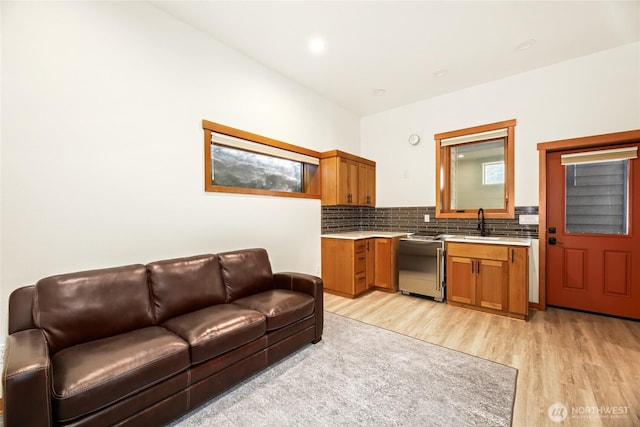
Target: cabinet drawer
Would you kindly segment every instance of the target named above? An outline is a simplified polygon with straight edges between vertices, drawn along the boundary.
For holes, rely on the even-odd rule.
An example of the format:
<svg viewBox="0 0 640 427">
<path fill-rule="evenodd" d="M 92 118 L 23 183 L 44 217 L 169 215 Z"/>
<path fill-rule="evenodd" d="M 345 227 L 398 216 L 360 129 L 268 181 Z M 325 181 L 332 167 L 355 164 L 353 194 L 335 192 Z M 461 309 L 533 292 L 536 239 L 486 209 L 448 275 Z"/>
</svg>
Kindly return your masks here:
<svg viewBox="0 0 640 427">
<path fill-rule="evenodd" d="M 354 252 L 358 253 L 359 252 L 364 252 L 366 249 L 366 240 L 364 239 L 359 239 L 361 240 L 356 240 L 354 244 Z"/>
<path fill-rule="evenodd" d="M 367 289 L 366 278 L 364 272 L 361 274 L 356 274 L 355 277 L 355 281 L 354 285 L 355 289 L 355 293 L 358 294 L 363 292 Z"/>
<path fill-rule="evenodd" d="M 354 266 L 354 273 L 357 275 L 361 273 L 364 274 L 366 271 L 366 253 L 364 252 L 359 252 L 354 254 L 355 259 Z"/>
<path fill-rule="evenodd" d="M 457 256 L 480 259 L 489 259 L 507 261 L 508 259 L 509 247 L 501 245 L 482 244 L 464 243 L 450 242 L 452 243 L 447 243 L 447 256 Z"/>
</svg>

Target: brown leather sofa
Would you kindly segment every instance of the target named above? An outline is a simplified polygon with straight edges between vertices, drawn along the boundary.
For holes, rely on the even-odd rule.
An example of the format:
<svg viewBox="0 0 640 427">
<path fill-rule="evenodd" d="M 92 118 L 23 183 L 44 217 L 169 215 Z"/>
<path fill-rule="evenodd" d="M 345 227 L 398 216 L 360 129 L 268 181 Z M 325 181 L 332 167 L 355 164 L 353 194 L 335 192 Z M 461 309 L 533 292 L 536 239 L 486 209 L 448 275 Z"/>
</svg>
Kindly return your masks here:
<svg viewBox="0 0 640 427">
<path fill-rule="evenodd" d="M 90 426 L 116 425 L 147 426 L 163 425 L 197 407 L 218 394 L 309 343 L 316 343 L 321 339 L 323 327 L 323 287 L 320 277 L 294 273 L 273 273 L 265 249 L 248 249 L 237 251 L 154 262 L 146 265 L 133 265 L 53 276 L 14 291 L 9 299 L 9 327 L 3 371 L 4 401 L 4 427 L 49 426 L 59 425 Z"/>
</svg>

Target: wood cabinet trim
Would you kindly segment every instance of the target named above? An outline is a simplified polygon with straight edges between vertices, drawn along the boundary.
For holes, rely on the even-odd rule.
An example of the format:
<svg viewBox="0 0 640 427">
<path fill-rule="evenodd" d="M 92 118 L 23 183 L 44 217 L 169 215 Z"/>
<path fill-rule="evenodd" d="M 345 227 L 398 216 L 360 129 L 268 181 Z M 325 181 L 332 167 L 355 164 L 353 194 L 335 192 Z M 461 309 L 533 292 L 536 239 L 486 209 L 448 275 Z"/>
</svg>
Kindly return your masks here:
<svg viewBox="0 0 640 427">
<path fill-rule="evenodd" d="M 335 157 L 339 157 L 344 158 L 375 167 L 376 166 L 376 162 L 353 154 L 338 150 L 333 150 L 319 153 L 319 158 L 322 159 Z"/>
</svg>

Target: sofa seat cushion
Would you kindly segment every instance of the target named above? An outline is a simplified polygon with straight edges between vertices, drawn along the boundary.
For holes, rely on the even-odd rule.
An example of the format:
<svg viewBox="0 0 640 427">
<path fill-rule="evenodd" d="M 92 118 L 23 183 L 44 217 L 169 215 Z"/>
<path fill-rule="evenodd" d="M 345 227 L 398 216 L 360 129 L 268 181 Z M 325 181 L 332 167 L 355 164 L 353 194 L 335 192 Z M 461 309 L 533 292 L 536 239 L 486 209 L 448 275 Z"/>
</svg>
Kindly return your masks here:
<svg viewBox="0 0 640 427">
<path fill-rule="evenodd" d="M 232 303 L 244 307 L 258 311 L 266 316 L 267 324 L 267 331 L 278 329 L 311 315 L 314 311 L 314 298 L 306 294 L 282 289 L 275 289 L 268 291 L 262 292 L 236 300 Z"/>
<path fill-rule="evenodd" d="M 53 356 L 52 360 L 53 382 L 53 403 L 57 421 L 65 422 L 90 413 L 146 389 L 187 369 L 190 365 L 188 345 L 185 341 L 161 327 L 152 326 L 110 337 L 88 342 L 64 349 Z"/>
<path fill-rule="evenodd" d="M 209 307 L 168 320 L 161 325 L 179 336 L 189 343 L 190 347 L 192 364 L 197 364 L 213 358 L 260 338 L 266 333 L 266 322 L 265 317 L 262 313 L 231 304 L 220 304 Z"/>
</svg>

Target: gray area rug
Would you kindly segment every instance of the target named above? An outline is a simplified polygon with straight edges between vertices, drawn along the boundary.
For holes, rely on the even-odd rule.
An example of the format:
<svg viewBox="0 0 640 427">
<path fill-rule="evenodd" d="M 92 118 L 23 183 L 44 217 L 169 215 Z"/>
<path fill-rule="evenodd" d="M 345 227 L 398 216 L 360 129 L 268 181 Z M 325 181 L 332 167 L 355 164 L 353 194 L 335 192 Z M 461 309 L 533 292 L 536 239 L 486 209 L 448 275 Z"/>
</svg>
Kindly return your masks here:
<svg viewBox="0 0 640 427">
<path fill-rule="evenodd" d="M 331 313 L 325 312 L 325 327 L 322 341 L 315 345 L 310 345 L 242 383 L 173 423 L 172 427 L 213 426 L 469 426 L 509 426 L 511 423 L 517 373 L 516 369 L 435 345 Z"/>
</svg>

